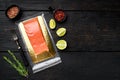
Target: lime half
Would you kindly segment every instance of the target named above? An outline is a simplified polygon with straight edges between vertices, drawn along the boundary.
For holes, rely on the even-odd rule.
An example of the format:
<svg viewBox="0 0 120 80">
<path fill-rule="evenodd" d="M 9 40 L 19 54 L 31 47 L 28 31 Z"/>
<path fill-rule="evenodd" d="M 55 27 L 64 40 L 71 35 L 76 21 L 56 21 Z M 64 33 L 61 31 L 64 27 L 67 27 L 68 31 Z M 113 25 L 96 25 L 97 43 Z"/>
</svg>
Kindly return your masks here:
<svg viewBox="0 0 120 80">
<path fill-rule="evenodd" d="M 59 50 L 63 50 L 66 49 L 67 45 L 67 42 L 64 40 L 60 40 L 58 41 L 57 41 L 56 45 Z"/>
<path fill-rule="evenodd" d="M 66 28 L 59 28 L 56 32 L 56 34 L 60 37 L 64 36 L 66 33 Z"/>
<path fill-rule="evenodd" d="M 55 29 L 56 25 L 56 23 L 54 19 L 50 19 L 49 24 L 50 29 Z"/>
</svg>

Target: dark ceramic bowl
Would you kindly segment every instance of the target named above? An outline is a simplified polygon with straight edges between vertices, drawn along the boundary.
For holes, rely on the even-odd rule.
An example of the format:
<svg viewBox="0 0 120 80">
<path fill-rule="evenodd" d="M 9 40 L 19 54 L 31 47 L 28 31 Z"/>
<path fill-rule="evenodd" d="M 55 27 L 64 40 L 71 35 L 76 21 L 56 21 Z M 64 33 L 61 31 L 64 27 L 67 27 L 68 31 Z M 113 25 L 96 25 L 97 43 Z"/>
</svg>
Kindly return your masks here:
<svg viewBox="0 0 120 80">
<path fill-rule="evenodd" d="M 8 7 L 5 12 L 6 16 L 11 20 L 17 20 L 21 17 L 22 13 L 22 12 L 19 6 L 15 5 L 12 5 Z"/>
</svg>

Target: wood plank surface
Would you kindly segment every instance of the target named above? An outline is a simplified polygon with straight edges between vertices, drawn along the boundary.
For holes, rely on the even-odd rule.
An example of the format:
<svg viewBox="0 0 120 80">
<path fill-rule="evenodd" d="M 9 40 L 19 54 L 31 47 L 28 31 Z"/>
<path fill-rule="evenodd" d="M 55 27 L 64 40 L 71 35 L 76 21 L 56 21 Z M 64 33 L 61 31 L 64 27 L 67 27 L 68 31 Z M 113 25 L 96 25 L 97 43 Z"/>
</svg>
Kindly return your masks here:
<svg viewBox="0 0 120 80">
<path fill-rule="evenodd" d="M 45 18 L 48 24 L 51 18 L 53 18 L 53 14 L 50 13 L 48 8 L 51 6 L 52 7 L 56 9 L 60 8 L 65 10 L 66 13 L 68 17 L 66 22 L 59 24 L 58 22 L 56 29 L 50 31 L 52 35 L 55 42 L 56 43 L 59 39 L 64 39 L 68 42 L 68 46 L 66 50 L 62 51 L 58 50 L 60 54 L 62 61 L 62 63 L 60 64 L 35 74 L 30 74 L 29 80 L 34 80 L 120 80 L 120 0 L 73 0 L 21 0 L 0 0 L 0 67 L 1 65 L 0 72 L 0 80 L 24 80 L 24 78 L 19 75 L 12 67 L 3 60 L 3 56 L 7 56 L 10 57 L 7 52 L 7 50 L 9 50 L 14 51 L 16 56 L 22 61 L 22 59 L 19 52 L 18 52 L 16 43 L 13 41 L 11 32 L 9 30 L 14 29 L 18 30 L 17 27 L 16 23 L 9 20 L 5 15 L 5 11 L 7 7 L 13 4 L 20 6 L 23 12 L 22 18 L 28 17 L 35 14 L 43 12 L 45 13 Z M 65 27 L 67 30 L 67 34 L 63 37 L 59 38 L 56 34 L 56 30 L 61 27 Z M 19 33 L 17 33 L 19 37 L 20 43 L 22 43 L 21 40 Z M 30 72 L 31 71 L 30 66 L 28 68 Z"/>
<path fill-rule="evenodd" d="M 48 10 L 48 7 L 51 6 L 55 8 L 61 8 L 67 10 L 101 10 L 105 11 L 103 10 L 112 11 L 120 11 L 120 1 L 118 0 L 106 0 L 108 1 L 104 0 L 73 0 L 75 1 L 69 0 L 15 0 L 17 1 L 11 0 L 0 0 L 0 10 L 4 10 L 9 6 L 13 4 L 19 5 L 21 7 L 25 10 Z M 35 6 L 32 6 L 33 5 Z"/>
<path fill-rule="evenodd" d="M 60 52 L 61 57 L 63 62 L 62 63 L 58 65 L 45 70 L 35 74 L 30 75 L 30 80 L 62 80 L 87 80 L 91 79 L 94 80 L 119 80 L 120 78 L 120 67 L 119 69 L 120 63 L 120 52 L 73 52 Z M 1 52 L 0 60 L 1 62 L 0 64 L 2 68 L 0 68 L 1 74 L 0 79 L 3 80 L 3 76 L 4 78 L 4 80 L 16 80 L 20 79 L 23 80 L 13 68 L 2 59 L 2 56 L 7 56 L 11 57 L 6 53 L 8 52 Z M 16 56 L 20 59 L 20 54 L 16 52 L 15 51 Z"/>
<path fill-rule="evenodd" d="M 57 26 L 55 30 L 50 30 L 51 34 L 52 34 L 55 41 L 55 43 L 60 39 L 65 39 L 68 43 L 68 49 L 67 47 L 66 51 L 119 51 L 120 49 L 120 26 L 119 28 L 120 24 L 120 12 L 116 13 L 117 12 L 94 12 L 72 11 L 66 11 L 68 17 L 67 21 L 61 24 L 57 23 Z M 1 46 L 0 49 L 1 51 L 5 51 L 9 49 L 14 50 L 16 50 L 16 46 L 14 41 L 12 39 L 12 34 L 10 33 L 10 29 L 14 29 L 17 28 L 17 25 L 16 25 L 7 19 L 7 16 L 6 18 L 3 11 L 0 13 L 5 16 L 0 18 L 1 23 L 0 21 L 1 27 L 3 29 L 0 29 L 0 42 Z M 67 29 L 67 33 L 64 37 L 60 38 L 56 35 L 56 30 L 61 27 L 65 27 Z M 30 16 L 38 13 L 41 11 L 27 11 L 23 13 L 23 18 L 27 16 Z M 50 19 L 53 18 L 52 14 L 51 14 L 48 12 L 43 12 L 45 13 L 45 17 L 48 24 Z M 15 45 L 12 45 L 13 44 Z"/>
</svg>

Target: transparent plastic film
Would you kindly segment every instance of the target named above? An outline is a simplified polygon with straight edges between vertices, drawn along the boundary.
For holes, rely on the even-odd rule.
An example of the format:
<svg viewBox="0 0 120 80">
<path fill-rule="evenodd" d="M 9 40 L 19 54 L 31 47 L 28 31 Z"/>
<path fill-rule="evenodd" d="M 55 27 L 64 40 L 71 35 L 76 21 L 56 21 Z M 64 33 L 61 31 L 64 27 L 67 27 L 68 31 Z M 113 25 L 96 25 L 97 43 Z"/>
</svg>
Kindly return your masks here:
<svg viewBox="0 0 120 80">
<path fill-rule="evenodd" d="M 57 51 L 52 37 L 48 27 L 46 21 L 44 17 L 44 16 L 43 12 L 41 15 L 38 15 L 27 19 L 20 22 L 19 22 L 18 26 L 22 40 L 26 49 L 27 59 L 28 57 L 29 62 L 30 62 L 32 67 L 33 73 L 35 73 L 42 70 L 57 64 L 61 62 L 61 60 Z"/>
</svg>

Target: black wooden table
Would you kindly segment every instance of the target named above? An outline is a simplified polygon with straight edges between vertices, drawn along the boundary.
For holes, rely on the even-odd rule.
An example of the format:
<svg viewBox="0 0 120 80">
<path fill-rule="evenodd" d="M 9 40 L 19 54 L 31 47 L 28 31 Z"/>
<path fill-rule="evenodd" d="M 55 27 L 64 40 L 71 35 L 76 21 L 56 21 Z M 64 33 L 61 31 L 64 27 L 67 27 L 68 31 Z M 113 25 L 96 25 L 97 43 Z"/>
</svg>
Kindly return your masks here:
<svg viewBox="0 0 120 80">
<path fill-rule="evenodd" d="M 7 7 L 13 4 L 15 4 L 21 7 L 23 11 L 22 19 L 23 18 L 29 16 L 30 16 L 39 12 L 44 12 L 46 16 L 47 24 L 51 18 L 53 18 L 52 14 L 49 11 L 48 7 L 51 6 L 56 9 L 60 8 L 65 10 L 65 11 L 68 16 L 67 21 L 61 24 L 57 24 L 57 28 L 54 30 L 50 30 L 51 33 L 55 42 L 59 40 L 60 39 L 64 39 L 68 42 L 68 46 L 66 50 L 62 51 L 58 50 L 62 59 L 62 63 L 60 64 L 35 74 L 30 75 L 30 80 L 120 80 L 120 1 L 118 0 L 108 0 L 110 1 L 102 0 L 0 0 L 0 80 L 22 80 L 23 78 L 8 64 L 4 61 L 2 57 L 5 56 L 9 56 L 7 52 L 7 50 L 9 50 L 14 51 L 16 56 L 20 59 L 22 60 L 19 51 L 17 50 L 17 46 L 13 40 L 12 39 L 12 35 L 9 30 L 14 29 L 18 26 L 17 25 L 9 20 L 8 19 L 5 15 L 5 11 Z M 64 37 L 60 38 L 55 34 L 56 30 L 60 27 L 64 27 L 67 29 L 67 33 Z"/>
</svg>

